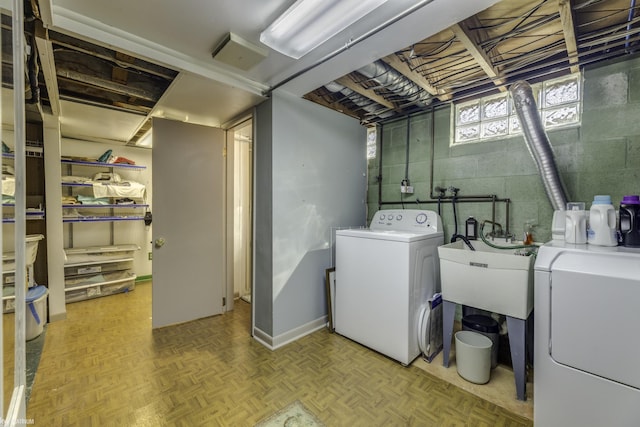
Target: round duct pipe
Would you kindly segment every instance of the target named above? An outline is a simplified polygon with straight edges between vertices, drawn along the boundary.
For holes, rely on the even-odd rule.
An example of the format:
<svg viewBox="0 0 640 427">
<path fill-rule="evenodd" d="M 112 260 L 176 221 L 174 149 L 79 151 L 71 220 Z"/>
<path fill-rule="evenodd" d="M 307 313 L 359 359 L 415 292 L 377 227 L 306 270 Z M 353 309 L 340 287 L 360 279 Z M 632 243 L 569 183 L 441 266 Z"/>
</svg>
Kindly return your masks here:
<svg viewBox="0 0 640 427">
<path fill-rule="evenodd" d="M 528 149 L 535 162 L 543 183 L 545 191 L 554 210 L 565 210 L 567 202 L 566 194 L 554 157 L 553 151 L 541 120 L 531 86 L 525 81 L 517 81 L 510 87 L 510 91 Z"/>
<path fill-rule="evenodd" d="M 379 85 L 405 99 L 410 103 L 415 104 L 420 107 L 425 108 L 431 103 L 431 95 L 425 91 L 415 83 L 409 80 L 400 73 L 382 61 L 378 60 L 357 70 L 361 74 Z"/>
<path fill-rule="evenodd" d="M 383 119 L 388 118 L 394 115 L 393 112 L 363 96 L 335 82 L 331 82 L 325 85 L 325 88 L 334 93 L 340 93 L 346 97 L 352 102 L 367 112 L 379 118 Z"/>
</svg>

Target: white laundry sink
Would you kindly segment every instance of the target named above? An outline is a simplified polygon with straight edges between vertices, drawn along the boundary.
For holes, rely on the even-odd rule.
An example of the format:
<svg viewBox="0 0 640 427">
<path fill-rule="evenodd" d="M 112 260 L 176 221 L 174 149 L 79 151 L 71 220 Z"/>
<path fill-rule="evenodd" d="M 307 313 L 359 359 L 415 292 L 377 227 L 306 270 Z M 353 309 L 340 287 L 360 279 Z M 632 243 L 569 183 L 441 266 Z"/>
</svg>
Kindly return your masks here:
<svg viewBox="0 0 640 427">
<path fill-rule="evenodd" d="M 521 319 L 527 319 L 533 308 L 533 268 L 535 260 L 535 256 L 518 255 L 524 251 L 520 249 L 506 250 L 493 248 L 480 241 L 470 241 L 476 250 L 472 251 L 460 240 L 455 242 L 438 247 L 440 266 L 442 296 L 444 300 L 485 310 Z"/>
</svg>

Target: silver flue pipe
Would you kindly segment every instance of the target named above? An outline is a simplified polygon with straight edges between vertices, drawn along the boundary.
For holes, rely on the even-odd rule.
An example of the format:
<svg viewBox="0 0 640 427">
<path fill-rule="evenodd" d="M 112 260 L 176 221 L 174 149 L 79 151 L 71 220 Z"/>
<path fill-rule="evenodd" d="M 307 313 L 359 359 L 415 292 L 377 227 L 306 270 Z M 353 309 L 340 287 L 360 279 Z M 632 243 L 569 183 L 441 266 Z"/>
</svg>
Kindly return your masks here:
<svg viewBox="0 0 640 427">
<path fill-rule="evenodd" d="M 432 99 L 431 95 L 397 71 L 382 61 L 378 60 L 373 63 L 364 66 L 357 70 L 361 74 L 392 92 L 400 96 L 421 108 L 425 108 L 431 104 Z"/>
<path fill-rule="evenodd" d="M 367 112 L 382 119 L 391 117 L 394 113 L 385 107 L 373 102 L 367 98 L 340 84 L 333 81 L 325 85 L 325 88 L 334 93 L 340 93 Z"/>
<path fill-rule="evenodd" d="M 518 81 L 511 85 L 510 90 L 528 149 L 535 162 L 543 183 L 545 191 L 554 210 L 565 210 L 567 202 L 566 192 L 556 165 L 552 148 L 538 112 L 535 99 L 530 85 L 524 81 Z"/>
</svg>

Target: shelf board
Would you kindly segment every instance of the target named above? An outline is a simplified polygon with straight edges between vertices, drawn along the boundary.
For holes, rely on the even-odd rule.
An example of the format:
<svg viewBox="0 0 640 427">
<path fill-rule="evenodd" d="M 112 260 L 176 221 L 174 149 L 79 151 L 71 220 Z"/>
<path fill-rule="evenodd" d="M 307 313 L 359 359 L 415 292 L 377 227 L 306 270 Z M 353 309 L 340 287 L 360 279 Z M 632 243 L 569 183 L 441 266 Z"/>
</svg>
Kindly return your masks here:
<svg viewBox="0 0 640 427">
<path fill-rule="evenodd" d="M 144 220 L 144 216 L 130 216 L 126 217 L 118 216 L 105 216 L 101 217 L 71 217 L 63 218 L 63 223 L 68 223 L 91 222 L 108 222 L 131 221 L 139 221 Z"/>
<path fill-rule="evenodd" d="M 44 215 L 45 211 L 37 208 L 29 208 L 29 206 L 25 212 L 26 215 L 36 215 L 40 214 Z M 2 206 L 4 208 L 15 208 L 15 204 L 13 203 L 3 203 Z"/>
<path fill-rule="evenodd" d="M 100 167 L 117 168 L 134 169 L 141 170 L 146 169 L 146 166 L 138 165 L 132 165 L 124 163 L 105 163 L 94 161 L 81 161 L 77 160 L 61 159 L 61 163 L 66 164 L 84 166 Z"/>
<path fill-rule="evenodd" d="M 27 220 L 31 221 L 32 220 L 41 220 L 45 219 L 44 211 L 43 213 L 35 215 L 35 214 L 29 215 L 31 214 L 27 214 L 26 219 Z M 3 218 L 2 223 L 15 223 L 15 218 Z"/>
<path fill-rule="evenodd" d="M 67 255 L 78 254 L 103 253 L 108 252 L 118 252 L 133 251 L 140 250 L 140 246 L 133 244 L 120 244 L 122 245 L 99 246 L 67 248 L 63 249 Z"/>
<path fill-rule="evenodd" d="M 123 262 L 132 261 L 135 259 L 131 257 L 126 258 L 112 259 L 97 261 L 89 261 L 83 262 L 65 263 L 63 268 L 74 267 L 105 264 Z M 122 269 L 125 270 L 127 269 Z"/>
<path fill-rule="evenodd" d="M 63 182 L 60 184 L 64 187 L 93 187 L 93 184 L 91 183 L 85 183 L 67 182 Z"/>
<path fill-rule="evenodd" d="M 66 205 L 62 205 L 62 208 L 67 209 L 72 209 L 95 208 L 147 208 L 150 206 L 147 204 L 109 204 L 105 205 L 99 204 L 72 204 L 68 205 L 64 204 Z"/>
<path fill-rule="evenodd" d="M 134 274 L 126 278 L 109 281 L 81 285 L 65 288 L 65 292 L 84 289 L 101 286 L 127 282 L 128 281 L 135 281 L 136 275 Z"/>
</svg>

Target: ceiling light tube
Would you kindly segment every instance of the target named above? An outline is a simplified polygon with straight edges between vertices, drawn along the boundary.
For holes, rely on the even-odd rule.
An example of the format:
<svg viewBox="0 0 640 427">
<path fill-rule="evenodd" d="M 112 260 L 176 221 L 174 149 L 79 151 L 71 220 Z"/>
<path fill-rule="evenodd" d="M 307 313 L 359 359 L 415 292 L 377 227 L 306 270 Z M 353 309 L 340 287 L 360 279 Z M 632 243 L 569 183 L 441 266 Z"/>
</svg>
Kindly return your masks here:
<svg viewBox="0 0 640 427">
<path fill-rule="evenodd" d="M 260 34 L 260 41 L 271 48 L 287 56 L 297 59 L 303 56 L 363 17 L 387 1 L 388 0 L 298 0 L 274 22 Z"/>
</svg>

